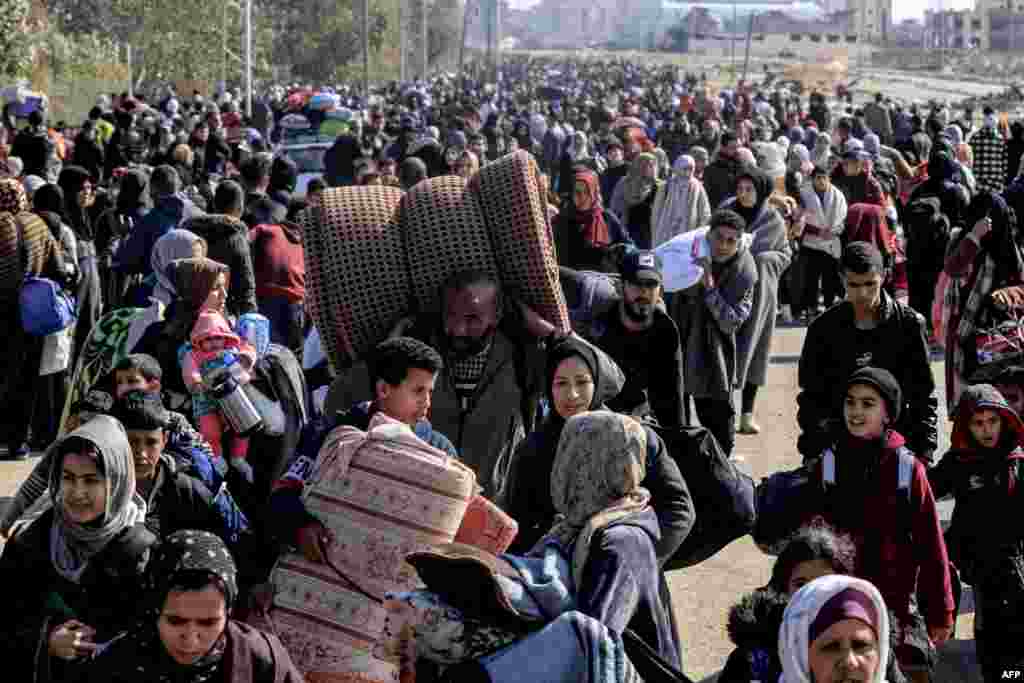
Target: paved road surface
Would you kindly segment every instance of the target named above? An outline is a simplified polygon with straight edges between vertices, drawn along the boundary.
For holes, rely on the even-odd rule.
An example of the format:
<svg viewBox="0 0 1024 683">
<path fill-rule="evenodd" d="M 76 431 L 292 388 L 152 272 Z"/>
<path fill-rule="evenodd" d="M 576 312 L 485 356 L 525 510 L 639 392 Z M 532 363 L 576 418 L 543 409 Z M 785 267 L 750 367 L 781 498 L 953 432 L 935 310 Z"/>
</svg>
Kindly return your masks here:
<svg viewBox="0 0 1024 683">
<path fill-rule="evenodd" d="M 750 539 L 740 539 L 715 557 L 696 567 L 672 572 L 669 576 L 676 611 L 684 642 L 684 665 L 687 673 L 697 680 L 712 680 L 732 649 L 725 630 L 727 611 L 741 595 L 767 583 L 772 560 L 759 552 Z M 795 398 L 797 389 L 796 366 L 804 336 L 804 328 L 785 328 L 777 331 L 773 346 L 773 362 L 768 375 L 769 384 L 761 389 L 758 398 L 756 416 L 764 431 L 758 436 L 737 436 L 737 453 L 744 458 L 744 464 L 756 479 L 777 470 L 796 467 L 801 460 L 794 447 L 797 435 Z M 973 670 L 973 641 L 955 641 L 944 649 L 942 668 L 937 683 L 963 683 L 980 679 Z M 0 463 L 0 496 L 10 496 L 35 463 L 34 459 L 26 463 Z M 961 638 L 970 638 L 973 617 L 966 614 L 960 618 L 957 631 Z M 940 360 L 933 365 L 936 380 L 941 381 L 943 374 Z M 944 433 L 940 454 L 948 445 L 948 435 Z M 8 498 L 0 498 L 0 507 L 5 506 Z"/>
</svg>

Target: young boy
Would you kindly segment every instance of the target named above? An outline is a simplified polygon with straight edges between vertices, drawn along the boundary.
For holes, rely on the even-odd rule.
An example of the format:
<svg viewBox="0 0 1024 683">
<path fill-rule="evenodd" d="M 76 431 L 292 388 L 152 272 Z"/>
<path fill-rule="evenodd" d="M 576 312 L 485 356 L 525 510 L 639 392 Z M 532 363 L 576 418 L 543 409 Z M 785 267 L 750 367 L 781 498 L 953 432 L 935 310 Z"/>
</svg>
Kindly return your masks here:
<svg viewBox="0 0 1024 683">
<path fill-rule="evenodd" d="M 1024 510 L 1024 494 L 1020 490 L 1024 469 L 1024 423 L 996 388 L 988 384 L 974 384 L 963 390 L 955 414 L 951 449 L 928 474 L 936 497 L 953 494 L 956 504 L 947 539 L 951 559 L 960 570 L 965 581 L 973 586 L 977 608 L 974 622 L 977 657 L 986 681 L 1005 680 L 1004 672 L 1024 668 L 1024 566 L 1024 528 L 1018 523 Z"/>
<path fill-rule="evenodd" d="M 175 458 L 180 468 L 199 478 L 210 490 L 217 491 L 226 474 L 226 464 L 222 459 L 214 458 L 212 447 L 192 426 L 186 417 L 180 413 L 167 410 L 169 440 L 166 448 Z M 162 369 L 156 359 L 146 354 L 130 354 L 116 364 L 111 374 L 114 386 L 114 399 L 119 400 L 132 391 L 142 391 L 148 393 L 160 393 L 162 385 Z"/>
<path fill-rule="evenodd" d="M 163 405 L 159 393 L 134 390 L 118 399 L 110 413 L 125 428 L 132 453 L 136 478 L 136 493 L 147 502 L 146 527 L 161 537 L 182 529 L 199 529 L 209 531 L 219 536 L 234 548 L 248 528 L 248 523 L 223 484 L 216 490 L 211 490 L 200 481 L 180 468 L 175 458 L 164 450 L 169 442 L 170 414 Z"/>
<path fill-rule="evenodd" d="M 271 509 L 270 520 L 275 534 L 282 542 L 296 544 L 309 561 L 322 561 L 322 556 L 317 540 L 325 538 L 326 530 L 320 522 L 307 512 L 300 498 L 306 480 L 313 471 L 322 445 L 331 431 L 340 426 L 352 426 L 364 431 L 368 429 L 371 419 L 379 412 L 410 427 L 422 441 L 456 458 L 456 450 L 444 435 L 434 431 L 427 420 L 435 381 L 443 366 L 442 358 L 433 348 L 413 338 L 397 337 L 382 341 L 374 350 L 369 363 L 371 387 L 375 398 L 371 402 L 356 404 L 347 412 L 319 418 L 304 428 L 293 458 L 283 476 L 275 484 L 270 503 Z"/>
<path fill-rule="evenodd" d="M 808 522 L 820 518 L 840 532 L 852 536 L 857 547 L 856 576 L 872 582 L 879 589 L 895 616 L 898 642 L 894 654 L 907 678 L 915 683 L 929 681 L 935 657 L 934 646 L 949 638 L 953 624 L 954 605 L 948 557 L 938 515 L 925 466 L 906 446 L 903 436 L 893 429 L 903 404 L 901 386 L 889 371 L 875 367 L 863 367 L 850 374 L 843 389 L 843 425 L 834 436 L 836 441 L 812 465 L 812 480 L 823 483 L 808 500 Z M 924 615 L 919 612 L 913 598 L 915 591 L 922 596 Z"/>
</svg>

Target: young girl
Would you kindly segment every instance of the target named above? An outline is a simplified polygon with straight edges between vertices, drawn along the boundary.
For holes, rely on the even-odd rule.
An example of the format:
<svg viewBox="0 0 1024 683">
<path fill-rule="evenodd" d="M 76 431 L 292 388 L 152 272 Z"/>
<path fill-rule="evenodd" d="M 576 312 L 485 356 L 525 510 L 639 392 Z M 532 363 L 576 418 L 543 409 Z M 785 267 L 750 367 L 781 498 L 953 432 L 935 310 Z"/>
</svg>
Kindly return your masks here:
<svg viewBox="0 0 1024 683">
<path fill-rule="evenodd" d="M 951 559 L 961 571 L 963 579 L 973 586 L 977 608 L 974 623 L 977 658 L 986 680 L 1002 680 L 1004 671 L 1024 668 L 1024 651 L 1021 646 L 1024 635 L 1024 529 L 1016 522 L 1024 508 L 1024 495 L 1020 495 L 1020 481 L 1024 473 L 1024 424 L 1000 393 L 990 384 L 974 384 L 963 390 L 955 415 L 951 450 L 928 475 L 937 498 L 952 493 L 957 501 L 951 526 L 947 534 Z"/>
<path fill-rule="evenodd" d="M 221 440 L 225 430 L 225 420 L 216 401 L 208 392 L 213 388 L 218 372 L 226 368 L 234 375 L 239 384 L 247 384 L 250 379 L 249 372 L 256 361 L 256 350 L 233 331 L 225 316 L 224 307 L 227 297 L 227 273 L 221 272 L 201 309 L 191 332 L 191 344 L 183 345 L 180 359 L 183 379 L 193 397 L 193 411 L 198 422 L 200 432 L 212 447 L 216 457 L 223 457 L 223 446 Z M 247 461 L 248 439 L 234 433 L 230 446 L 229 465 L 248 483 L 253 483 L 253 471 Z"/>
</svg>

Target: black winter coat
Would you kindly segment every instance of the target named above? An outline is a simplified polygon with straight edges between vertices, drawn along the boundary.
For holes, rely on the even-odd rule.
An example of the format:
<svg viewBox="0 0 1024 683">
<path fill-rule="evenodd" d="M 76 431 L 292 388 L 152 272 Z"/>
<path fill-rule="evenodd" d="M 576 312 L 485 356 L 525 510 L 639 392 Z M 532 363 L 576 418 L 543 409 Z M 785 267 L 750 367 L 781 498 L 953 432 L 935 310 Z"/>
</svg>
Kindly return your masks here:
<svg viewBox="0 0 1024 683">
<path fill-rule="evenodd" d="M 230 282 L 228 288 L 227 309 L 233 316 L 257 311 L 255 279 L 247 226 L 241 221 L 226 215 L 210 214 L 194 218 L 181 225 L 184 229 L 189 230 L 207 241 L 209 258 L 225 265 L 230 269 Z"/>
<path fill-rule="evenodd" d="M 908 306 L 894 300 L 883 290 L 881 319 L 873 330 L 860 330 L 855 327 L 852 304 L 844 302 L 833 307 L 817 318 L 808 329 L 799 363 L 798 423 L 801 429 L 797 447 L 806 459 L 817 457 L 834 442 L 835 434 L 832 430 L 842 422 L 845 383 L 853 371 L 864 365 L 884 368 L 893 374 L 902 389 L 903 404 L 899 420 L 892 427 L 906 438 L 908 448 L 921 457 L 937 448 L 938 401 L 932 372 L 924 318 Z"/>
<path fill-rule="evenodd" d="M 10 616 L 0 624 L 0 649 L 8 671 L 23 672 L 16 680 L 67 681 L 81 665 L 49 656 L 48 638 L 53 629 L 73 618 L 97 629 L 95 642 L 105 642 L 120 632 L 132 628 L 140 615 L 139 609 L 144 603 L 143 575 L 152 549 L 158 539 L 141 524 L 126 530 L 91 561 L 78 584 L 70 582 L 57 573 L 50 558 L 50 533 L 54 513 L 51 508 L 5 546 L 0 562 L 0 582 L 9 589 L 5 608 Z"/>
</svg>

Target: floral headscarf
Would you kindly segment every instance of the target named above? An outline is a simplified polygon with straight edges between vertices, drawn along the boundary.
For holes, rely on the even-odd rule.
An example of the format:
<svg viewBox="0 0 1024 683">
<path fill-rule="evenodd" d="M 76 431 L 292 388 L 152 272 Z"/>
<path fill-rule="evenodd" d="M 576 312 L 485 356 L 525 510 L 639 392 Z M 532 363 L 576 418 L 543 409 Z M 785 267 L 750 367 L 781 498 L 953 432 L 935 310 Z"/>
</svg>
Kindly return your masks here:
<svg viewBox="0 0 1024 683">
<path fill-rule="evenodd" d="M 0 212 L 8 212 L 14 215 L 21 213 L 28 210 L 28 204 L 27 195 L 21 182 L 13 178 L 0 178 Z"/>
<path fill-rule="evenodd" d="M 578 414 L 568 420 L 562 430 L 551 476 L 551 493 L 553 505 L 559 514 L 558 522 L 540 543 L 542 545 L 550 540 L 557 542 L 564 548 L 574 547 L 572 565 L 576 586 L 580 585 L 591 541 L 595 533 L 617 520 L 646 508 L 650 501 L 650 493 L 640 485 L 646 474 L 647 436 L 644 428 L 635 418 L 608 411 L 601 410 Z"/>
</svg>

